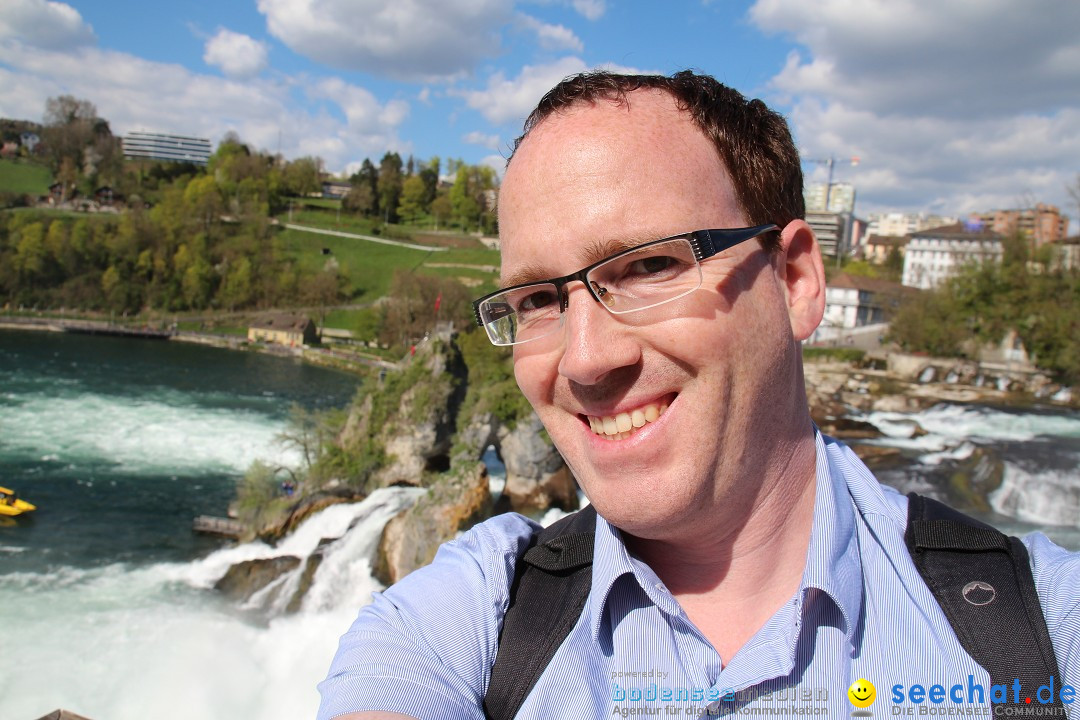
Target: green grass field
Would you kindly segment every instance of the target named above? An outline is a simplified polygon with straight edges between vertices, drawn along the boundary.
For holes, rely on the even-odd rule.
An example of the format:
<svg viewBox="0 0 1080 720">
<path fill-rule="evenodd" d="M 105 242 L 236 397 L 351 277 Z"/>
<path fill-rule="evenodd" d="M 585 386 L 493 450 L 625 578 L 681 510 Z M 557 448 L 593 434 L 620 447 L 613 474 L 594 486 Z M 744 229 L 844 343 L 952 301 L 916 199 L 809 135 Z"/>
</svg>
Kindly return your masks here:
<svg viewBox="0 0 1080 720">
<path fill-rule="evenodd" d="M 23 161 L 0 160 L 0 192 L 9 192 L 36 196 L 46 194 L 52 181 L 52 174 L 45 166 Z"/>
<path fill-rule="evenodd" d="M 484 247 L 477 242 L 474 248 L 456 248 L 443 252 L 418 250 L 369 242 L 363 240 L 322 235 L 287 229 L 279 234 L 276 241 L 279 251 L 286 256 L 294 258 L 302 269 L 314 272 L 322 269 L 331 256 L 351 280 L 350 292 L 353 302 L 369 302 L 388 294 L 395 270 L 405 270 L 422 274 L 461 279 L 478 296 L 495 288 L 498 276 L 487 268 L 499 266 L 499 252 Z M 474 267 L 428 267 L 428 264 L 443 265 L 465 265 Z M 322 253 L 323 247 L 330 249 L 330 257 Z"/>
</svg>

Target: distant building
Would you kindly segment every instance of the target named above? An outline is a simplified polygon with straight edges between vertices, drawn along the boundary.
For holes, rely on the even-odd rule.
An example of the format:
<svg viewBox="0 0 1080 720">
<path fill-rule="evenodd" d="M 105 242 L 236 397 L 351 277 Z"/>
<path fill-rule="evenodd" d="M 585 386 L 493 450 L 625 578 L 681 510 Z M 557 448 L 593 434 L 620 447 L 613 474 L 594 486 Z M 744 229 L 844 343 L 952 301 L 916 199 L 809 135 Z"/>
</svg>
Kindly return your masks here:
<svg viewBox="0 0 1080 720">
<path fill-rule="evenodd" d="M 1052 262 L 1053 267 L 1069 271 L 1072 270 L 1080 270 L 1080 235 L 1053 242 L 1054 256 Z"/>
<path fill-rule="evenodd" d="M 318 343 L 319 339 L 315 323 L 307 315 L 281 313 L 262 316 L 248 327 L 248 341 L 253 342 L 260 342 L 278 344 L 290 347 L 296 347 Z"/>
<path fill-rule="evenodd" d="M 855 187 L 849 183 L 837 182 L 830 185 L 823 183 L 814 183 L 807 185 L 804 189 L 804 197 L 807 212 L 824 213 L 854 213 L 856 194 Z"/>
<path fill-rule="evenodd" d="M 20 144 L 27 149 L 27 152 L 32 154 L 35 148 L 40 142 L 40 138 L 38 134 L 30 131 L 27 131 L 20 134 Z"/>
<path fill-rule="evenodd" d="M 869 235 L 903 237 L 923 230 L 955 224 L 959 218 L 934 215 L 922 213 L 910 213 L 890 212 L 888 213 L 874 213 L 869 215 Z"/>
<path fill-rule="evenodd" d="M 902 284 L 906 286 L 927 289 L 936 287 L 955 274 L 962 267 L 971 263 L 1000 262 L 1003 254 L 1002 236 L 975 223 L 956 224 L 911 234 L 904 257 Z"/>
<path fill-rule="evenodd" d="M 894 282 L 843 273 L 838 273 L 828 283 L 826 289 L 824 318 L 809 340 L 810 343 L 835 341 L 844 342 L 852 330 L 887 322 L 887 317 L 905 292 L 914 292 Z"/>
<path fill-rule="evenodd" d="M 103 186 L 94 191 L 94 200 L 101 206 L 106 207 L 110 207 L 123 201 L 123 196 L 115 192 L 111 186 Z"/>
<path fill-rule="evenodd" d="M 878 235 L 871 234 L 862 246 L 862 256 L 864 260 L 873 264 L 884 264 L 891 252 L 895 249 L 903 255 L 909 238 Z"/>
<path fill-rule="evenodd" d="M 1068 231 L 1068 217 L 1061 214 L 1058 207 L 1038 202 L 1034 208 L 994 210 L 972 216 L 982 222 L 984 226 L 1001 235 L 1008 236 L 1018 232 L 1035 242 L 1036 247 L 1066 238 Z"/>
<path fill-rule="evenodd" d="M 854 247 L 856 247 L 865 228 L 865 222 L 854 217 L 851 213 L 815 212 L 807 211 L 805 219 L 815 233 L 822 255 L 835 258 L 838 254 L 843 255 L 850 255 Z"/>
<path fill-rule="evenodd" d="M 351 192 L 352 187 L 350 183 L 345 181 L 322 181 L 322 197 L 325 199 L 342 199 Z"/>
<path fill-rule="evenodd" d="M 132 132 L 122 138 L 124 157 L 131 159 L 146 159 L 173 162 L 185 162 L 201 165 L 206 165 L 212 153 L 211 143 L 208 139 L 177 135 L 145 132 Z"/>
</svg>

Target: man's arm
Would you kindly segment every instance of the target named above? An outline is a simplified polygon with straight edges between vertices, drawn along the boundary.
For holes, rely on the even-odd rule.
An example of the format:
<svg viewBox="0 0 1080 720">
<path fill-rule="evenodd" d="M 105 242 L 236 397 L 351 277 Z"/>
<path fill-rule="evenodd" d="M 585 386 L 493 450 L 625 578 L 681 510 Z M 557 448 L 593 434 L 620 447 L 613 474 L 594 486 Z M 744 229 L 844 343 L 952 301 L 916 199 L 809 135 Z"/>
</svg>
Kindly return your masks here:
<svg viewBox="0 0 1080 720">
<path fill-rule="evenodd" d="M 322 697 L 318 720 L 369 718 L 415 718 L 419 720 L 484 720 L 483 697 L 496 650 L 499 630 L 509 599 L 509 587 L 517 560 L 534 532 L 536 525 L 520 515 L 501 515 L 477 526 L 458 539 L 442 546 L 433 562 L 376 596 L 371 604 L 363 608 L 350 629 L 342 638 L 326 679 L 318 686 Z"/>
<path fill-rule="evenodd" d="M 357 713 L 352 713 L 334 718 L 334 720 L 417 720 L 411 716 L 393 712 L 359 712 Z"/>
</svg>

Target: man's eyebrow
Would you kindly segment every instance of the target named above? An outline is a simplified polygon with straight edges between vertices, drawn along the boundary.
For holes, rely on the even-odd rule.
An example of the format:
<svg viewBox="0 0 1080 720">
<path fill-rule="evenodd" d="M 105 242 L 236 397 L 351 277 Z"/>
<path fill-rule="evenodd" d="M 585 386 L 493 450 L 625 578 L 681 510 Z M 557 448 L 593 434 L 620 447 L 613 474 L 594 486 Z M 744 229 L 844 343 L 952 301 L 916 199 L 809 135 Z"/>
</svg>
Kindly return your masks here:
<svg viewBox="0 0 1080 720">
<path fill-rule="evenodd" d="M 591 241 L 586 243 L 578 248 L 576 254 L 580 267 L 585 267 L 621 252 L 661 238 L 650 236 L 646 237 L 625 237 Z M 525 284 L 543 282 L 557 276 L 553 276 L 550 270 L 538 265 L 528 265 L 517 269 L 500 279 L 500 287 L 507 288 Z"/>
<path fill-rule="evenodd" d="M 587 266 L 622 252 L 661 238 L 655 236 L 641 237 L 629 236 L 625 237 L 591 241 L 582 246 L 578 252 L 578 257 L 583 266 Z"/>
<path fill-rule="evenodd" d="M 527 265 L 513 271 L 505 276 L 500 278 L 500 288 L 506 288 L 531 283 L 543 282 L 551 278 L 550 271 L 538 265 Z"/>
</svg>

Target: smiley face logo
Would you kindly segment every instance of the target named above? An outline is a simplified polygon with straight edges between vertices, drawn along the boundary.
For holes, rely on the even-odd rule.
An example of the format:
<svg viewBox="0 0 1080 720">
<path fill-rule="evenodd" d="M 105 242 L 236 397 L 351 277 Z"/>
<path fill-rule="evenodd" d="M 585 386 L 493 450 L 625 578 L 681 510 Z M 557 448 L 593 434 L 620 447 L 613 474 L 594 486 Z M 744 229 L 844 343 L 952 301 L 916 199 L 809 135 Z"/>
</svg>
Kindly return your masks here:
<svg viewBox="0 0 1080 720">
<path fill-rule="evenodd" d="M 858 679 L 850 686 L 847 694 L 850 701 L 856 708 L 867 708 L 873 703 L 876 697 L 876 690 L 872 683 L 864 679 Z"/>
</svg>

